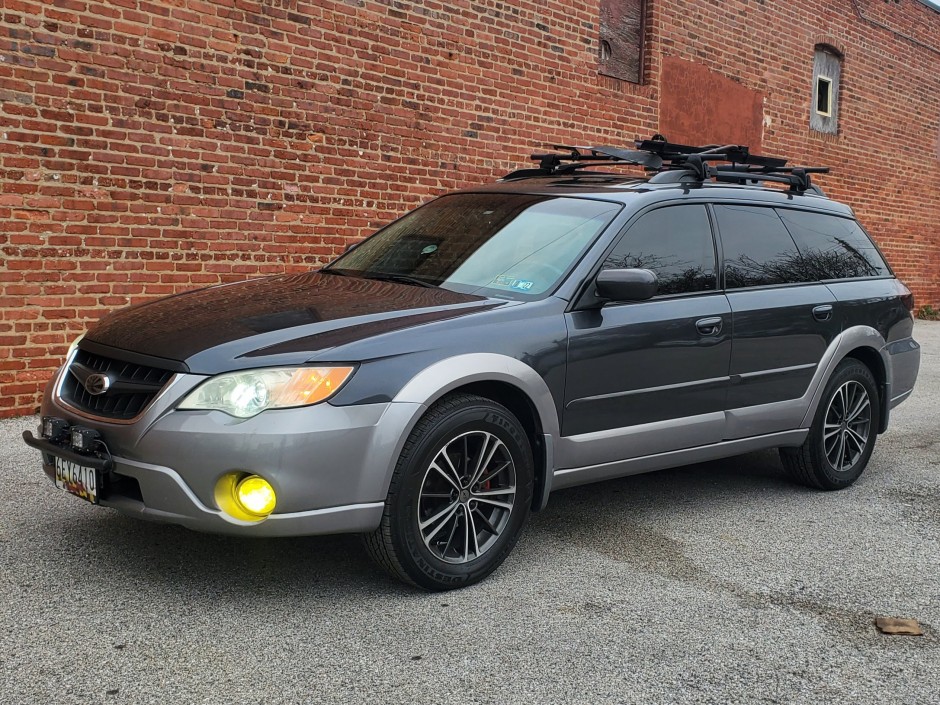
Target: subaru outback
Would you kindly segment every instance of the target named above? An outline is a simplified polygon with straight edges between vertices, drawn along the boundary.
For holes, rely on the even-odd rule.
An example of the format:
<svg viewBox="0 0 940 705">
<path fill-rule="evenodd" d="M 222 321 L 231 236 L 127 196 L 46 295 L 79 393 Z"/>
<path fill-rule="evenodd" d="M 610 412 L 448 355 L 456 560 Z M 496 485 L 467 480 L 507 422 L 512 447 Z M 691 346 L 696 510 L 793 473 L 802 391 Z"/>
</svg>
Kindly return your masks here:
<svg viewBox="0 0 940 705">
<path fill-rule="evenodd" d="M 811 179 L 822 168 L 798 168 L 739 146 L 697 147 L 673 144 L 658 137 L 630 148 L 559 148 L 495 183 L 440 196 L 379 231 L 318 271 L 263 278 L 183 293 L 110 313 L 75 343 L 43 395 L 39 433 L 24 432 L 24 441 L 41 452 L 44 473 L 63 491 L 134 517 L 247 537 L 360 532 L 371 555 L 395 576 L 429 590 L 471 585 L 496 569 L 513 548 L 531 512 L 542 509 L 555 489 L 777 447 L 785 469 L 799 482 L 827 491 L 849 487 L 864 470 L 893 408 L 912 394 L 921 354 L 913 338 L 912 293 L 897 279 L 848 206 L 827 198 Z"/>
</svg>

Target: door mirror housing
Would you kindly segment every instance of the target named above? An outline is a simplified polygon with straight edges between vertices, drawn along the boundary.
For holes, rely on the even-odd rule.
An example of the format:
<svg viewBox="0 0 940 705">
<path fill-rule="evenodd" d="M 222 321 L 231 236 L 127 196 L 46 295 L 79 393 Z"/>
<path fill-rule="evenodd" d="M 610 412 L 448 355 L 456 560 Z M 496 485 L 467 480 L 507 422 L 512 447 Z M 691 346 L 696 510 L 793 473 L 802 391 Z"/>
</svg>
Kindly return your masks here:
<svg viewBox="0 0 940 705">
<path fill-rule="evenodd" d="M 657 293 L 658 285 L 658 279 L 656 274 L 649 269 L 608 269 L 600 272 L 595 281 L 597 296 L 602 299 L 609 301 L 637 301 L 648 300 Z"/>
</svg>

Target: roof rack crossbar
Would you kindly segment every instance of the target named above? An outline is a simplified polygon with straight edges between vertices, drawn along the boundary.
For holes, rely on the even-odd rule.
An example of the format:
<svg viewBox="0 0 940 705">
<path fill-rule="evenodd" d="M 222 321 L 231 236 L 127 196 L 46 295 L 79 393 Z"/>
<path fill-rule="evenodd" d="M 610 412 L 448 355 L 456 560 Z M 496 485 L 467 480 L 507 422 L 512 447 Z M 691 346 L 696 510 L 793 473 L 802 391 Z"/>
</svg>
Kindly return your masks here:
<svg viewBox="0 0 940 705">
<path fill-rule="evenodd" d="M 800 193 L 810 190 L 819 191 L 812 184 L 811 173 L 829 173 L 829 167 L 793 167 L 776 170 L 761 169 L 757 170 L 739 169 L 722 167 L 718 168 L 709 168 L 709 176 L 718 181 L 744 184 L 745 183 L 774 182 L 790 185 L 790 191 Z"/>
<path fill-rule="evenodd" d="M 541 165 L 537 168 L 522 169 L 514 171 L 502 177 L 502 181 L 508 181 L 542 176 L 570 174 L 584 169 L 598 167 L 620 165 L 624 162 L 607 158 L 574 163 L 554 162 L 550 160 L 541 160 Z M 591 171 L 591 175 L 619 175 L 615 172 L 607 173 Z M 534 157 L 549 157 L 554 155 L 531 155 Z"/>
<path fill-rule="evenodd" d="M 733 171 L 737 172 L 758 174 L 765 173 L 793 173 L 797 172 L 808 173 L 829 173 L 830 167 L 769 167 L 735 164 L 723 165 L 719 168 L 724 171 Z"/>
</svg>

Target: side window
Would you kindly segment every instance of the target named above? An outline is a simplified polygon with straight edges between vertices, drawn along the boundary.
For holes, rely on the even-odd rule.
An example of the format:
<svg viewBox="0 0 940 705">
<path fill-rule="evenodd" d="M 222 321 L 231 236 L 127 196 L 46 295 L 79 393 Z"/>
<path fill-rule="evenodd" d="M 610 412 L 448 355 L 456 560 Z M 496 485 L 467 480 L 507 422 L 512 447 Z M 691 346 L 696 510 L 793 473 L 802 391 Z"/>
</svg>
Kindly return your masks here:
<svg viewBox="0 0 940 705">
<path fill-rule="evenodd" d="M 887 265 L 867 235 L 855 220 L 824 214 L 781 209 L 778 213 L 794 239 L 807 266 L 814 274 L 816 279 L 838 279 L 883 276 L 890 275 Z"/>
<path fill-rule="evenodd" d="M 725 285 L 727 289 L 813 281 L 817 280 L 807 269 L 793 240 L 773 208 L 722 204 L 714 206 L 724 255 Z"/>
<path fill-rule="evenodd" d="M 644 215 L 629 229 L 604 262 L 603 268 L 646 268 L 656 273 L 659 279 L 658 293 L 662 295 L 689 293 L 716 289 L 716 259 L 711 228 L 706 209 L 703 205 L 684 205 L 661 208 Z"/>
</svg>

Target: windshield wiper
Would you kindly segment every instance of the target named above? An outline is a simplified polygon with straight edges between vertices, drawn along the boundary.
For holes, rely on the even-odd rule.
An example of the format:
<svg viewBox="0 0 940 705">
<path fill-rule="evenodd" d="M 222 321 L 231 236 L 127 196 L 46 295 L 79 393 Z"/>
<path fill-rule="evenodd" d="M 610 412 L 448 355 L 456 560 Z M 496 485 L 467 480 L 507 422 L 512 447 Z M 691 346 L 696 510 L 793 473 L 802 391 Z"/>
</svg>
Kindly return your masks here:
<svg viewBox="0 0 940 705">
<path fill-rule="evenodd" d="M 371 280 L 388 281 L 401 283 L 428 288 L 438 288 L 436 285 L 423 280 L 405 275 L 389 273 L 370 273 L 363 273 L 363 277 Z"/>
<path fill-rule="evenodd" d="M 325 268 L 318 271 L 321 273 L 347 277 L 362 278 L 383 281 L 391 281 L 429 288 L 438 288 L 436 285 L 420 279 L 400 274 L 351 270 L 347 270 L 339 268 Z"/>
</svg>

